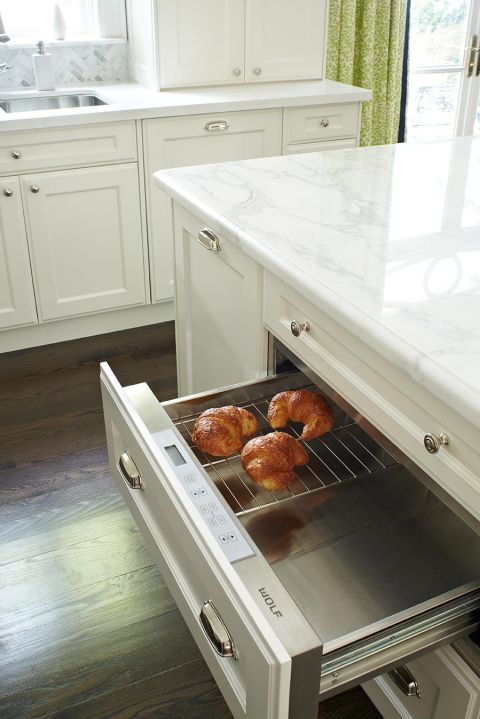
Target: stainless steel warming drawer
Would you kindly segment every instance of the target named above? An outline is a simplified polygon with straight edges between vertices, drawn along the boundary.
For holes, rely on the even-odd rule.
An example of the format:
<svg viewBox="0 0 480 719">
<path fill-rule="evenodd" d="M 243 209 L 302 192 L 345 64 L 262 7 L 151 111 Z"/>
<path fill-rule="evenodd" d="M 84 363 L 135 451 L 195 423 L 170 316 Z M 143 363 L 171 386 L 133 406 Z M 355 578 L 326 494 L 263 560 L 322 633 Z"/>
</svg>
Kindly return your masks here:
<svg viewBox="0 0 480 719">
<path fill-rule="evenodd" d="M 312 384 L 303 373 L 297 372 L 160 404 L 146 384 L 122 388 L 107 364 L 102 364 L 101 377 L 110 464 L 112 472 L 213 675 L 235 717 L 254 719 L 314 719 L 320 699 L 387 670 L 433 647 L 467 634 L 478 625 L 480 614 L 480 537 L 393 456 L 392 447 L 366 432 L 362 418 L 344 410 L 349 406 L 340 399 L 335 406 L 336 425 L 329 434 L 305 444 L 310 458 L 289 490 L 272 494 L 252 483 L 243 471 L 239 456 L 224 460 L 208 458 L 191 445 L 191 430 L 196 416 L 207 408 L 233 403 L 248 408 L 258 417 L 261 434 L 270 430 L 266 419 L 269 398 L 279 391 Z M 288 431 L 298 437 L 299 426 L 290 425 Z M 320 380 L 311 389 L 326 391 Z"/>
</svg>

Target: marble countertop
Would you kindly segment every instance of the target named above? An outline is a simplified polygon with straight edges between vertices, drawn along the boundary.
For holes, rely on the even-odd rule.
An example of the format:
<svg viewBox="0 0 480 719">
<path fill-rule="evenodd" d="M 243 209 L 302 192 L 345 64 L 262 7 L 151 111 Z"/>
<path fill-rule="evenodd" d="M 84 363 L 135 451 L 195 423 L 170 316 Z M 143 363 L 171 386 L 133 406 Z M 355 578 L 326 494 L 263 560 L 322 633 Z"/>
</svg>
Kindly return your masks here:
<svg viewBox="0 0 480 719">
<path fill-rule="evenodd" d="M 100 106 L 20 113 L 6 113 L 0 109 L 0 131 L 15 131 L 125 120 L 132 120 L 216 112 L 263 109 L 295 106 L 352 102 L 360 102 L 371 99 L 371 91 L 327 80 L 304 82 L 286 82 L 207 87 L 176 90 L 155 91 L 134 83 L 116 84 L 89 84 L 59 88 L 55 91 L 40 93 L 36 91 L 0 92 L 0 99 L 41 95 L 64 94 L 68 92 L 87 93 L 93 91 L 111 104 Z"/>
<path fill-rule="evenodd" d="M 248 254 L 299 291 L 440 398 L 480 428 L 480 137 L 454 140 L 313 153 L 157 172 L 156 183 L 186 208 L 200 215 L 216 231 L 225 232 Z"/>
</svg>

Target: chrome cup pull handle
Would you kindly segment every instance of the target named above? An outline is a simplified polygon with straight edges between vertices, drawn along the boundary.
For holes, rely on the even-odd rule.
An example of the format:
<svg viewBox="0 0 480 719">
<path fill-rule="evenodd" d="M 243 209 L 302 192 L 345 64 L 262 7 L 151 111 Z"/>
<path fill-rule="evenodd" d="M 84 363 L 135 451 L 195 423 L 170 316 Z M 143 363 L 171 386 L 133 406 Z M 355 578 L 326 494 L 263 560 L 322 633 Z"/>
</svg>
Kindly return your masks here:
<svg viewBox="0 0 480 719">
<path fill-rule="evenodd" d="M 131 490 L 139 489 L 143 489 L 142 479 L 139 471 L 135 463 L 128 452 L 126 451 L 119 457 L 119 467 L 125 481 Z"/>
<path fill-rule="evenodd" d="M 202 246 L 209 250 L 214 251 L 220 251 L 221 249 L 220 244 L 218 238 L 213 231 L 207 228 L 203 228 L 198 234 L 196 239 Z"/>
<path fill-rule="evenodd" d="M 292 333 L 295 337 L 299 337 L 304 330 L 307 334 L 310 330 L 310 323 L 307 321 L 300 323 L 295 320 L 291 322 L 290 328 Z"/>
<path fill-rule="evenodd" d="M 209 121 L 204 125 L 204 130 L 208 132 L 213 132 L 226 131 L 230 127 L 228 122 L 224 121 Z"/>
<path fill-rule="evenodd" d="M 200 619 L 205 632 L 209 640 L 217 653 L 223 657 L 229 657 L 238 658 L 235 649 L 234 643 L 232 638 L 220 615 L 211 601 L 207 599 L 204 603 L 200 613 Z"/>
<path fill-rule="evenodd" d="M 407 696 L 415 696 L 419 699 L 421 699 L 421 694 L 418 682 L 410 671 L 406 666 L 402 665 L 389 672 L 388 675 L 395 685 Z"/>
</svg>

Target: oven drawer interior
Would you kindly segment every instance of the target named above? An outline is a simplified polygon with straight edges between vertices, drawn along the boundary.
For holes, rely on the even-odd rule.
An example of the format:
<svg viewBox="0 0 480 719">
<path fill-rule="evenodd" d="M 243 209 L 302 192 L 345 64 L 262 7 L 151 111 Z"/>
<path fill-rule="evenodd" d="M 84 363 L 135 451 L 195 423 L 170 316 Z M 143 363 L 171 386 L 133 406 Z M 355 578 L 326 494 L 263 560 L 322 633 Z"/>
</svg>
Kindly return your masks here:
<svg viewBox="0 0 480 719">
<path fill-rule="evenodd" d="M 336 422 L 332 432 L 305 444 L 310 462 L 298 470 L 295 482 L 286 490 L 272 494 L 252 482 L 244 472 L 239 455 L 225 460 L 206 456 L 192 444 L 191 434 L 196 417 L 208 408 L 233 404 L 249 409 L 258 419 L 260 435 L 271 431 L 266 418 L 269 399 L 279 391 L 304 387 L 318 391 L 302 373 L 294 372 L 235 387 L 158 404 L 158 413 L 166 413 L 177 435 L 180 448 L 187 450 L 198 467 L 202 467 L 210 485 L 229 511 L 238 529 L 312 628 L 323 651 L 319 693 L 326 695 L 382 672 L 422 652 L 467 633 L 478 624 L 480 615 L 480 538 L 342 409 L 332 404 Z M 260 607 L 265 599 L 256 590 L 257 577 L 252 579 L 249 559 L 241 559 L 231 564 L 246 591 Z M 158 503 L 150 510 L 151 520 L 161 524 L 172 520 L 161 516 L 162 508 Z M 141 405 L 132 423 L 144 421 L 147 431 L 152 422 L 152 408 L 143 419 Z M 298 438 L 302 427 L 291 423 L 285 431 Z M 136 388 L 125 388 L 135 405 Z M 119 460 L 110 457 L 112 473 Z"/>
</svg>

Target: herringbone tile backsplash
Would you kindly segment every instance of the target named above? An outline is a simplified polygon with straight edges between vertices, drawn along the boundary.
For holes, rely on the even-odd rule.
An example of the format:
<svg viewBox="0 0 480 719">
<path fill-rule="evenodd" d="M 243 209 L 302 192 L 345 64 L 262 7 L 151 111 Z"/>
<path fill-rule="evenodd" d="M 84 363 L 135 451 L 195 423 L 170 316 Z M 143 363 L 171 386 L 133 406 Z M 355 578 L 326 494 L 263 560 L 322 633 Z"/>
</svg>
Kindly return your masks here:
<svg viewBox="0 0 480 719">
<path fill-rule="evenodd" d="M 127 43 L 110 44 L 97 43 L 65 46 L 47 46 L 47 51 L 55 56 L 56 80 L 57 85 L 76 84 L 87 82 L 109 82 L 126 81 L 128 77 Z M 12 68 L 8 74 L 0 77 L 0 90 L 10 90 L 35 87 L 35 80 L 33 71 L 32 56 L 34 49 L 16 48 L 7 44 L 0 46 L 0 63 L 6 62 Z"/>
</svg>

